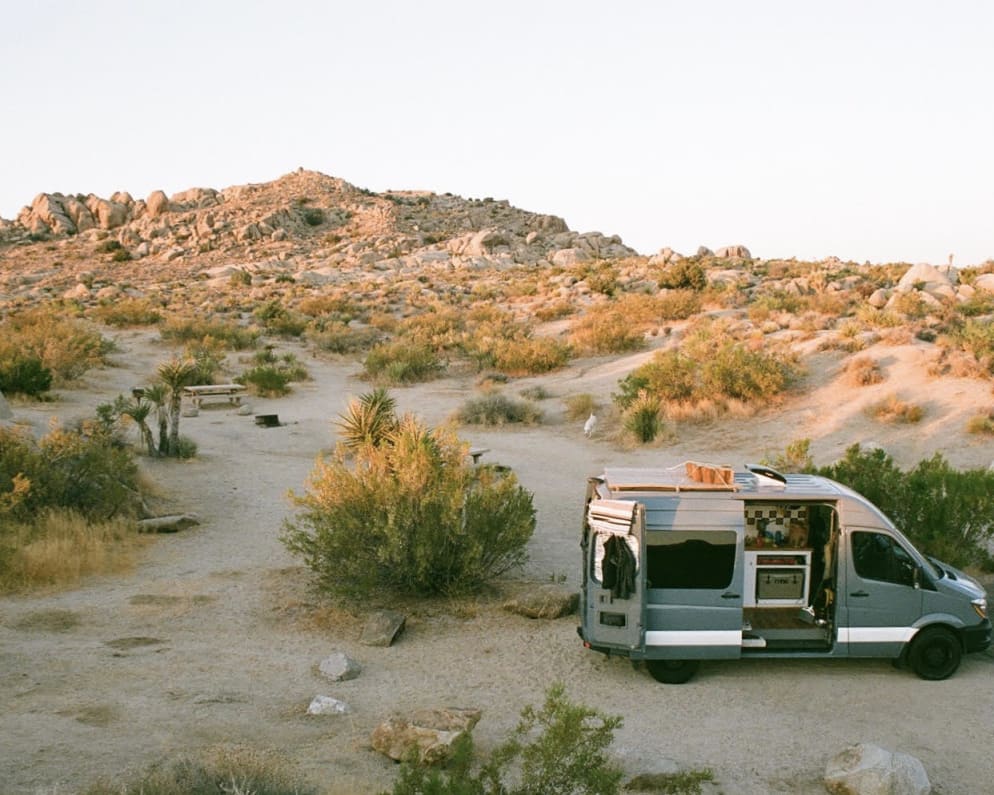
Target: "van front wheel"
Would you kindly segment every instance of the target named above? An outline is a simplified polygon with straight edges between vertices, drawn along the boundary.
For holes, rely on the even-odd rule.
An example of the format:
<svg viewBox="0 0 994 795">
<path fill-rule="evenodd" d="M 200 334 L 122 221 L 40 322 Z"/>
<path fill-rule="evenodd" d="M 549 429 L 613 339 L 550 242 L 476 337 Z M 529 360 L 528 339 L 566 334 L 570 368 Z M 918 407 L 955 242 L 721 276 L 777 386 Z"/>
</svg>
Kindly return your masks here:
<svg viewBox="0 0 994 795">
<path fill-rule="evenodd" d="M 651 676 L 658 682 L 669 684 L 682 684 L 691 679 L 699 666 L 699 661 L 695 660 L 647 660 L 646 665 Z"/>
<path fill-rule="evenodd" d="M 910 649 L 909 660 L 913 669 L 918 676 L 926 680 L 943 680 L 952 675 L 959 666 L 962 654 L 962 648 L 958 637 L 951 631 L 943 627 L 933 627 L 922 630 L 913 641 Z"/>
</svg>

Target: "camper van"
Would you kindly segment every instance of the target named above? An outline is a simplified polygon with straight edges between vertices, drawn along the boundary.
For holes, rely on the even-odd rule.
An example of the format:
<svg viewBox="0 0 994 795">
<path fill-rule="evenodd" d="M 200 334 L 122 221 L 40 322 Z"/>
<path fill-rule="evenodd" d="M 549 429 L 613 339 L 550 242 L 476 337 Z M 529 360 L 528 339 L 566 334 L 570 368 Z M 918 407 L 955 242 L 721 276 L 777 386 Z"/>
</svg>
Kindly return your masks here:
<svg viewBox="0 0 994 795">
<path fill-rule="evenodd" d="M 784 475 L 768 467 L 748 466 L 742 471 L 690 462 L 673 469 L 609 469 L 588 483 L 581 544 L 583 564 L 579 634 L 585 647 L 608 655 L 629 656 L 637 668 L 642 662 L 657 681 L 676 684 L 690 680 L 702 660 L 746 658 L 890 658 L 928 680 L 946 679 L 957 670 L 963 653 L 982 651 L 992 643 L 984 588 L 964 573 L 920 553 L 880 510 L 856 492 L 830 479 L 811 475 Z"/>
</svg>

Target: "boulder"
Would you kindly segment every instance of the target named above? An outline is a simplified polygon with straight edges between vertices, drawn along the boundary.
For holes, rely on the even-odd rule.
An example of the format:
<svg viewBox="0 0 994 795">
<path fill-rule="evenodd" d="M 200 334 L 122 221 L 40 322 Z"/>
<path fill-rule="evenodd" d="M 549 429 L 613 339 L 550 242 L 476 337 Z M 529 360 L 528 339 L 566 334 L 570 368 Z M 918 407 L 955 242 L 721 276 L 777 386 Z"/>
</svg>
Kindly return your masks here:
<svg viewBox="0 0 994 795">
<path fill-rule="evenodd" d="M 696 256 L 701 257 L 714 256 L 714 252 L 707 247 L 702 245 L 703 246 L 699 246 L 696 252 Z"/>
<path fill-rule="evenodd" d="M 63 196 L 56 194 L 43 194 L 38 195 L 33 201 L 31 207 L 31 214 L 46 227 L 57 234 L 71 234 L 77 231 L 75 225 L 67 213 L 63 203 Z"/>
<path fill-rule="evenodd" d="M 349 714 L 352 708 L 346 703 L 326 695 L 318 695 L 313 698 L 308 707 L 307 714 L 312 715 L 332 715 Z"/>
<path fill-rule="evenodd" d="M 584 249 L 575 247 L 560 249 L 553 252 L 550 258 L 553 264 L 562 267 L 569 267 L 589 260 L 590 256 Z"/>
<path fill-rule="evenodd" d="M 400 762 L 416 752 L 419 763 L 434 764 L 445 761 L 451 755 L 453 743 L 464 734 L 471 731 L 481 717 L 481 710 L 473 708 L 440 708 L 419 711 L 407 718 L 392 718 L 382 723 L 373 730 L 370 743 L 374 749 Z"/>
<path fill-rule="evenodd" d="M 156 218 L 170 210 L 170 203 L 165 193 L 161 190 L 157 190 L 150 193 L 146 201 L 146 211 L 151 218 Z"/>
<path fill-rule="evenodd" d="M 86 201 L 86 205 L 100 228 L 106 230 L 116 228 L 125 224 L 130 219 L 127 206 L 91 195 Z"/>
<path fill-rule="evenodd" d="M 403 630 L 406 622 L 406 616 L 394 611 L 384 610 L 373 613 L 366 622 L 359 641 L 368 646 L 389 647 Z"/>
<path fill-rule="evenodd" d="M 898 292 L 908 292 L 914 289 L 928 289 L 932 285 L 937 286 L 941 285 L 952 286 L 949 278 L 935 267 L 926 263 L 919 263 L 909 268 L 899 281 L 896 288 Z"/>
<path fill-rule="evenodd" d="M 335 652 L 320 663 L 319 668 L 320 674 L 331 681 L 346 681 L 358 677 L 361 672 L 361 665 L 343 652 Z"/>
<path fill-rule="evenodd" d="M 715 256 L 721 258 L 732 258 L 753 259 L 748 248 L 742 245 L 733 245 L 720 248 L 715 252 Z"/>
<path fill-rule="evenodd" d="M 980 275 L 974 280 L 973 287 L 978 290 L 994 293 L 994 273 L 989 273 Z"/>
<path fill-rule="evenodd" d="M 553 585 L 543 585 L 532 591 L 509 600 L 502 605 L 504 609 L 513 613 L 535 619 L 553 619 L 572 614 L 576 611 L 579 601 L 578 591 Z"/>
<path fill-rule="evenodd" d="M 867 302 L 871 306 L 877 309 L 881 309 L 885 307 L 891 295 L 891 291 L 884 288 L 879 288 L 870 295 Z"/>
<path fill-rule="evenodd" d="M 826 789 L 834 795 L 928 795 L 931 791 L 931 785 L 923 765 L 917 758 L 903 753 L 893 752 L 871 744 L 857 744 L 845 749 L 827 764 L 824 779 Z"/>
</svg>

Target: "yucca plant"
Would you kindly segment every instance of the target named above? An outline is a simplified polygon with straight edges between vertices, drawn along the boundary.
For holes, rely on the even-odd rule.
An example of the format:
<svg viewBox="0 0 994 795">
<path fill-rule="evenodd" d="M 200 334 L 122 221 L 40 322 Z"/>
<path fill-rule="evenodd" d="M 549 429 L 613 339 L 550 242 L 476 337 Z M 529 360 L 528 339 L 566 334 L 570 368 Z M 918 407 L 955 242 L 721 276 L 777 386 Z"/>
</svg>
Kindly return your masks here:
<svg viewBox="0 0 994 795">
<path fill-rule="evenodd" d="M 662 427 L 660 398 L 644 389 L 639 391 L 635 399 L 631 404 L 625 414 L 624 421 L 624 427 L 641 443 L 650 443 L 657 437 Z"/>
<path fill-rule="evenodd" d="M 186 359 L 174 358 L 159 365 L 157 373 L 159 379 L 164 385 L 168 391 L 169 415 L 169 433 L 168 450 L 171 455 L 175 455 L 179 447 L 179 429 L 181 409 L 182 391 L 183 387 L 190 385 L 194 382 L 197 374 L 197 365 L 192 359 Z"/>
<path fill-rule="evenodd" d="M 354 452 L 367 444 L 377 447 L 384 443 L 397 428 L 396 403 L 386 388 L 378 387 L 372 391 L 364 394 L 358 398 L 351 400 L 346 410 L 335 423 L 340 435 L 341 442 L 347 450 Z"/>
</svg>

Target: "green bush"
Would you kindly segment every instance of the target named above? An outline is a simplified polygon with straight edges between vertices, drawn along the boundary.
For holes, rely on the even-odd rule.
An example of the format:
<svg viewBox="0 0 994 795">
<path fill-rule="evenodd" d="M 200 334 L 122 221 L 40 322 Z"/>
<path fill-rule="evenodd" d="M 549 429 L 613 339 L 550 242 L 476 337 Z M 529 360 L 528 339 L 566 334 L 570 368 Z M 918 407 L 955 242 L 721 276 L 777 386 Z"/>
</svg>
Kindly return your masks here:
<svg viewBox="0 0 994 795">
<path fill-rule="evenodd" d="M 921 461 L 910 471 L 902 471 L 890 456 L 880 449 L 864 450 L 854 444 L 840 461 L 813 471 L 853 488 L 881 509 L 922 551 L 942 559 L 955 566 L 977 565 L 990 569 L 994 564 L 987 547 L 994 535 L 994 473 L 986 469 L 956 470 L 939 453 Z"/>
<path fill-rule="evenodd" d="M 292 312 L 281 305 L 278 300 L 273 300 L 255 310 L 254 315 L 263 325 L 267 332 L 281 336 L 290 337 L 300 337 L 306 329 L 309 323 L 309 319 L 300 313 Z"/>
<path fill-rule="evenodd" d="M 496 426 L 512 423 L 532 424 L 539 421 L 542 412 L 528 401 L 516 399 L 499 392 L 493 392 L 467 400 L 457 414 L 459 421 L 465 424 Z"/>
<path fill-rule="evenodd" d="M 661 409 L 661 404 L 659 396 L 642 389 L 624 414 L 624 427 L 630 433 L 641 443 L 648 443 L 654 441 L 662 428 Z"/>
<path fill-rule="evenodd" d="M 707 286 L 707 279 L 703 267 L 697 262 L 684 259 L 668 265 L 657 275 L 657 282 L 660 288 L 702 290 Z"/>
<path fill-rule="evenodd" d="M 123 248 L 122 244 L 117 239 L 108 238 L 97 245 L 96 250 L 99 253 L 111 253 L 122 250 Z"/>
<path fill-rule="evenodd" d="M 111 259 L 114 262 L 123 262 L 130 261 L 134 258 L 128 249 L 122 247 L 114 251 Z"/>
<path fill-rule="evenodd" d="M 477 775 L 472 772 L 472 740 L 469 734 L 460 739 L 455 754 L 446 770 L 427 769 L 407 760 L 402 766 L 399 779 L 389 795 L 617 795 L 624 773 L 611 762 L 606 752 L 612 741 L 614 733 L 622 724 L 621 716 L 609 716 L 597 710 L 569 700 L 561 683 L 555 683 L 548 689 L 541 709 L 529 706 L 522 711 L 520 722 L 509 739 L 496 749 Z"/>
<path fill-rule="evenodd" d="M 592 308 L 585 314 L 573 322 L 570 333 L 570 342 L 577 349 L 589 354 L 620 353 L 636 350 L 644 346 L 644 334 L 640 326 L 632 324 L 630 317 L 613 305 L 606 305 Z"/>
<path fill-rule="evenodd" d="M 423 343 L 401 339 L 375 346 L 367 355 L 364 364 L 366 375 L 373 379 L 388 384 L 409 384 L 433 379 L 444 369 L 444 365 L 433 348 Z"/>
<path fill-rule="evenodd" d="M 569 361 L 570 350 L 568 346 L 554 339 L 544 337 L 530 338 L 502 340 L 493 349 L 493 367 L 500 371 L 509 375 L 537 375 L 557 369 L 565 365 Z"/>
<path fill-rule="evenodd" d="M 8 514 L 15 519 L 29 519 L 49 508 L 70 508 L 90 519 L 106 519 L 131 512 L 135 506 L 138 493 L 138 471 L 132 456 L 112 433 L 94 422 L 88 422 L 78 430 L 54 429 L 37 442 L 28 434 L 0 426 L 0 497 L 15 493 L 18 480 L 27 484 L 27 491 L 9 507 Z"/>
<path fill-rule="evenodd" d="M 40 359 L 32 356 L 20 356 L 15 354 L 10 358 L 0 361 L 0 392 L 8 394 L 19 394 L 36 398 L 40 397 L 50 389 L 52 384 L 52 373 L 48 368 L 44 367 Z"/>
<path fill-rule="evenodd" d="M 302 211 L 302 217 L 306 224 L 310 226 L 320 226 L 325 220 L 325 213 L 320 208 L 307 208 Z"/>
<path fill-rule="evenodd" d="M 253 394 L 270 397 L 287 395 L 290 391 L 290 376 L 278 366 L 269 364 L 255 366 L 245 371 L 235 378 L 235 382 L 247 386 Z"/>
<path fill-rule="evenodd" d="M 410 594 L 452 593 L 473 590 L 526 559 L 525 547 L 535 528 L 535 515 L 531 494 L 519 485 L 514 475 L 504 470 L 474 466 L 468 462 L 468 446 L 447 429 L 429 429 L 411 417 L 403 417 L 383 445 L 366 444 L 355 451 L 354 460 L 346 458 L 344 450 L 318 463 L 308 481 L 308 492 L 302 496 L 292 495 L 299 510 L 295 519 L 286 523 L 282 538 L 287 547 L 302 558 L 318 577 L 318 586 L 328 591 L 365 594 L 383 589 Z"/>
</svg>

